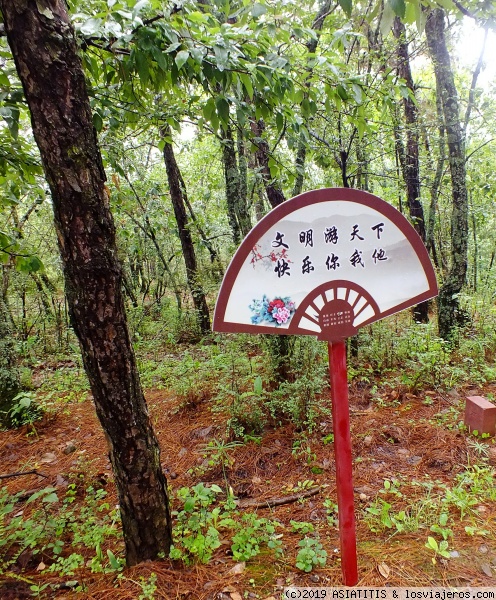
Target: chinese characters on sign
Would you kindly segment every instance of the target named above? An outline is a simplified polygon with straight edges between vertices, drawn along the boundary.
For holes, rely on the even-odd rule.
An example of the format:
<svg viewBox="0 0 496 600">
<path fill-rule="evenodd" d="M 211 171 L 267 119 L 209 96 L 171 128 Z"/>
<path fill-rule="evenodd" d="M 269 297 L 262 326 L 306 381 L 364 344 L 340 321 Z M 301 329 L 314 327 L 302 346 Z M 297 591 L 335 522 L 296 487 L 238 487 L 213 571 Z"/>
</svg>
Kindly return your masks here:
<svg viewBox="0 0 496 600">
<path fill-rule="evenodd" d="M 354 223 L 350 232 L 350 238 L 357 246 L 349 257 L 344 257 L 334 253 L 328 254 L 324 264 L 328 271 L 337 271 L 341 266 L 340 260 L 348 260 L 353 268 L 365 268 L 367 264 L 376 265 L 381 262 L 388 260 L 385 249 L 376 246 L 370 256 L 364 256 L 363 251 L 359 249 L 360 242 L 364 242 L 366 233 L 361 231 L 359 223 Z M 279 279 L 285 275 L 291 276 L 291 260 L 289 260 L 290 244 L 293 240 L 288 239 L 288 243 L 284 242 L 285 232 L 276 231 L 274 238 L 271 243 L 272 248 L 283 248 L 288 251 L 278 257 L 274 255 L 274 272 Z M 318 233 L 311 228 L 300 232 L 298 238 L 299 243 L 306 248 L 314 248 L 314 241 L 319 239 Z M 323 243 L 339 246 L 339 236 L 338 227 L 334 226 L 325 227 L 323 231 Z M 302 259 L 301 270 L 302 275 L 309 274 L 317 268 L 324 266 L 312 261 L 312 256 L 308 254 Z M 373 233 L 374 239 L 380 240 L 385 228 L 384 222 L 380 222 L 369 228 Z"/>
</svg>

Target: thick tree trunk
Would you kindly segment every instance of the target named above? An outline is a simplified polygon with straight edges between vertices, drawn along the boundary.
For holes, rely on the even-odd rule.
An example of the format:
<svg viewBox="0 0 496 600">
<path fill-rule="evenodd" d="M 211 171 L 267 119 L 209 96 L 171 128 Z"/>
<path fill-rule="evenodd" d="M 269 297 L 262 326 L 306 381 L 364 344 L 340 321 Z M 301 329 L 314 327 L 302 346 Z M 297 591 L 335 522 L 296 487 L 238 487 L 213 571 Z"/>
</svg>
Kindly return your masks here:
<svg viewBox="0 0 496 600">
<path fill-rule="evenodd" d="M 166 141 L 163 151 L 171 198 L 185 264 L 187 280 L 197 315 L 197 319 L 200 330 L 203 335 L 210 333 L 210 320 L 209 311 L 204 291 L 200 283 L 195 250 L 189 227 L 184 198 L 186 197 L 186 189 L 181 185 L 182 179 L 175 157 L 171 141 Z M 172 134 L 168 125 L 164 128 L 165 139 L 170 139 Z"/>
<path fill-rule="evenodd" d="M 438 304 L 439 335 L 446 339 L 450 337 L 459 315 L 459 305 L 458 296 L 465 282 L 467 269 L 468 237 L 468 200 L 466 184 L 465 157 L 465 145 L 460 119 L 458 97 L 445 37 L 445 18 L 443 9 L 434 9 L 429 12 L 426 24 L 426 34 L 429 51 L 433 61 L 436 79 L 437 93 L 441 95 L 445 127 L 447 138 L 452 188 L 451 247 L 451 267 L 439 293 Z"/>
<path fill-rule="evenodd" d="M 171 529 L 166 480 L 161 467 L 158 442 L 153 432 L 141 386 L 127 325 L 122 294 L 122 275 L 115 244 L 115 229 L 104 184 L 105 175 L 94 129 L 82 68 L 72 27 L 63 0 L 0 0 L 7 35 L 31 114 L 33 130 L 52 195 L 55 223 L 65 276 L 67 297 L 72 324 L 79 340 L 85 369 L 89 379 L 97 413 L 107 438 L 118 492 L 128 566 L 157 557 L 160 552 L 168 553 L 171 542 Z"/>
<path fill-rule="evenodd" d="M 410 65 L 408 44 L 406 38 L 406 27 L 397 16 L 394 22 L 393 31 L 398 43 L 397 49 L 398 65 L 398 74 L 405 82 L 410 92 L 409 96 L 403 99 L 403 103 L 406 128 L 406 151 L 404 157 L 403 174 L 407 191 L 407 201 L 411 220 L 415 229 L 425 244 L 426 240 L 426 231 L 423 207 L 420 199 L 421 195 L 419 153 L 418 109 L 415 100 L 415 89 Z M 428 308 L 430 304 L 426 301 L 414 307 L 413 315 L 416 322 L 428 323 Z"/>
</svg>

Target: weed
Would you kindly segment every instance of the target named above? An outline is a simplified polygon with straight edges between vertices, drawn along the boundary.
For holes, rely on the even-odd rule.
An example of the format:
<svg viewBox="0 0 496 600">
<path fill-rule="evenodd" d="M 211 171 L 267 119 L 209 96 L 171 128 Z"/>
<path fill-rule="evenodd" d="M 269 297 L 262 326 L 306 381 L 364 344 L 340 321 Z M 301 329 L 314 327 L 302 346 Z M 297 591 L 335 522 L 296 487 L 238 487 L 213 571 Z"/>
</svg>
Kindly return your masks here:
<svg viewBox="0 0 496 600">
<path fill-rule="evenodd" d="M 292 527 L 292 532 L 296 533 L 300 533 L 304 535 L 311 533 L 314 531 L 314 527 L 311 523 L 305 522 L 300 522 L 292 520 L 291 519 L 290 523 Z"/>
<path fill-rule="evenodd" d="M 327 557 L 327 553 L 323 548 L 319 540 L 306 537 L 298 543 L 300 549 L 298 552 L 296 560 L 296 567 L 305 572 L 311 572 L 314 567 L 323 567 L 326 565 Z"/>
<path fill-rule="evenodd" d="M 8 425 L 13 428 L 17 428 L 26 425 L 33 427 L 35 422 L 42 418 L 44 411 L 36 399 L 36 394 L 33 392 L 22 391 L 13 398 L 11 407 L 6 413 Z"/>
<path fill-rule="evenodd" d="M 425 547 L 433 551 L 434 555 L 431 559 L 434 565 L 436 564 L 438 557 L 450 558 L 450 553 L 448 550 L 448 542 L 444 539 L 438 543 L 436 539 L 429 535 L 426 544 L 425 542 Z"/>
</svg>

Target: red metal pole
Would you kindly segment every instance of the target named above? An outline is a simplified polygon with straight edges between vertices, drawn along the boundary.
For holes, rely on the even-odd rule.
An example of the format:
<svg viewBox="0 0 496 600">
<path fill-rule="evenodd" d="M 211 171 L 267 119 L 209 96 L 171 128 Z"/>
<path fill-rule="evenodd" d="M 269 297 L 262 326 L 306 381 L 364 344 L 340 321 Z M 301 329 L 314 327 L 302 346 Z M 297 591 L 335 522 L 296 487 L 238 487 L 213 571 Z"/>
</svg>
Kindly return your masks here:
<svg viewBox="0 0 496 600">
<path fill-rule="evenodd" d="M 355 524 L 351 442 L 346 357 L 346 345 L 344 340 L 332 342 L 328 344 L 334 438 L 339 524 L 340 541 L 343 581 L 345 586 L 355 586 L 358 581 L 356 538 Z"/>
</svg>

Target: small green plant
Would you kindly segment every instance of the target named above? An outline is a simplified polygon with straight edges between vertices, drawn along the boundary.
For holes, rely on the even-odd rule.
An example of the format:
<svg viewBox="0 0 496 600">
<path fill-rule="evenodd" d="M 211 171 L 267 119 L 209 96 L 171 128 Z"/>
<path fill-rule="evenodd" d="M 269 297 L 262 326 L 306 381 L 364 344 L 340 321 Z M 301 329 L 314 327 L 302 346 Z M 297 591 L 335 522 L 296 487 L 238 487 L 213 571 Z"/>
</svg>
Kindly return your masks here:
<svg viewBox="0 0 496 600">
<path fill-rule="evenodd" d="M 29 392 L 23 391 L 16 395 L 12 401 L 12 405 L 6 414 L 7 416 L 7 422 L 11 428 L 16 428 L 26 425 L 33 426 L 35 422 L 39 420 L 43 416 L 44 412 L 40 405 L 36 402 L 36 394 L 33 392 Z"/>
<path fill-rule="evenodd" d="M 261 544 L 267 544 L 267 547 L 274 551 L 276 556 L 282 555 L 282 542 L 276 532 L 277 523 L 264 518 L 260 518 L 253 514 L 245 514 L 242 518 L 241 522 L 236 524 L 237 530 L 232 539 L 232 544 L 231 549 L 233 554 L 233 558 L 238 561 L 245 561 L 261 553 Z"/>
<path fill-rule="evenodd" d="M 214 438 L 205 445 L 202 449 L 203 456 L 208 458 L 208 467 L 212 468 L 221 465 L 223 476 L 226 486 L 226 490 L 229 491 L 229 487 L 227 477 L 227 470 L 233 465 L 234 460 L 230 455 L 230 451 L 242 445 L 242 442 L 234 441 L 229 442 L 222 440 L 218 440 Z"/>
<path fill-rule="evenodd" d="M 306 537 L 298 543 L 300 549 L 297 555 L 296 562 L 296 567 L 305 572 L 311 572 L 314 567 L 325 567 L 327 559 L 327 554 L 319 540 Z"/>
<path fill-rule="evenodd" d="M 147 580 L 141 576 L 140 579 L 141 592 L 138 597 L 138 600 L 153 600 L 155 596 L 154 595 L 157 590 L 157 584 L 156 586 L 157 579 L 157 575 L 152 572 Z"/>
<path fill-rule="evenodd" d="M 448 559 L 451 556 L 448 550 L 448 542 L 444 539 L 438 543 L 436 539 L 429 535 L 426 544 L 424 546 L 434 552 L 434 555 L 431 559 L 434 565 L 436 563 L 438 558 L 440 557 Z"/>
<path fill-rule="evenodd" d="M 305 522 L 300 522 L 292 520 L 291 519 L 290 523 L 292 527 L 292 532 L 297 533 L 299 533 L 305 535 L 314 531 L 314 527 L 311 523 Z"/>
<path fill-rule="evenodd" d="M 326 498 L 323 504 L 326 511 L 327 522 L 329 526 L 334 527 L 338 526 L 338 505 L 329 498 Z"/>
<path fill-rule="evenodd" d="M 177 492 L 177 496 L 183 503 L 183 509 L 172 513 L 177 519 L 177 523 L 174 529 L 174 538 L 178 542 L 171 548 L 170 557 L 174 560 L 180 559 L 189 564 L 196 562 L 207 563 L 215 550 L 220 546 L 220 535 L 217 528 L 221 510 L 217 507 L 210 510 L 211 505 L 215 502 L 217 495 L 222 492 L 221 488 L 215 484 L 208 488 L 203 483 L 199 483 L 192 488 L 182 488 Z"/>
<path fill-rule="evenodd" d="M 444 540 L 446 540 L 453 535 L 453 531 L 447 526 L 449 515 L 444 512 L 439 515 L 438 523 L 434 523 L 430 528 L 432 532 L 440 534 Z"/>
</svg>

